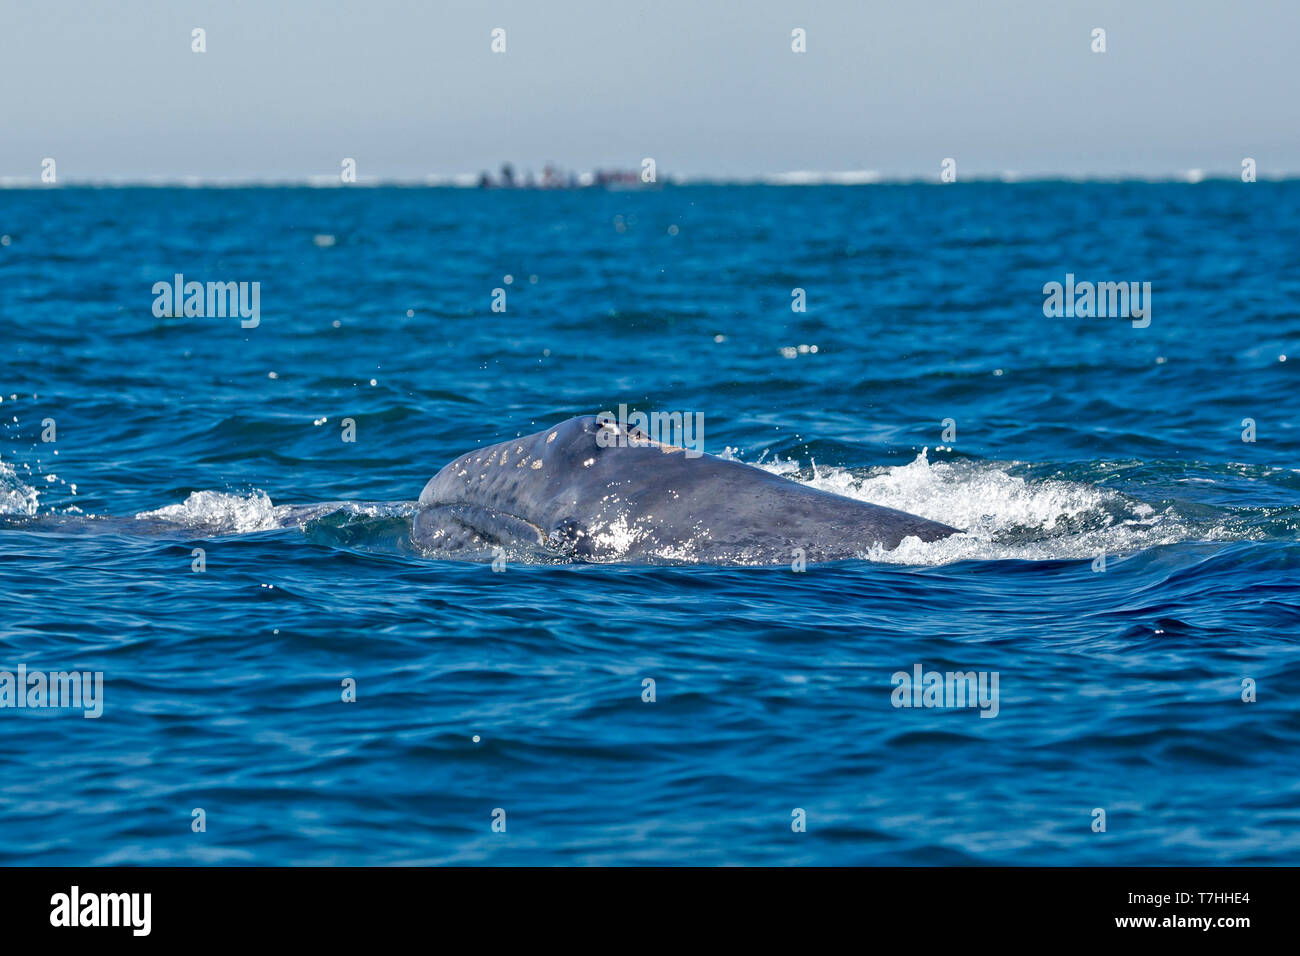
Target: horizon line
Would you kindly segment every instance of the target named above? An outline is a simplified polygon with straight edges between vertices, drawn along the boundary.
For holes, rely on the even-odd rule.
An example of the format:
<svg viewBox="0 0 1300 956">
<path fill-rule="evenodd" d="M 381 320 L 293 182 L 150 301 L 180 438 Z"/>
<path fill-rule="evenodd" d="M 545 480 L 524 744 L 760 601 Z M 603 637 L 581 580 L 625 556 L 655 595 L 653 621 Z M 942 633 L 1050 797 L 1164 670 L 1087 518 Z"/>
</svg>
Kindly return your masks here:
<svg viewBox="0 0 1300 956">
<path fill-rule="evenodd" d="M 569 191 L 588 189 L 623 191 L 638 191 L 667 185 L 776 186 L 952 185 L 958 183 L 1107 183 L 1194 184 L 1206 181 L 1240 181 L 1240 171 L 1211 171 L 1188 169 L 1159 174 L 1141 173 L 1022 173 L 1015 171 L 967 174 L 945 183 L 939 175 L 890 175 L 871 170 L 849 170 L 837 171 L 803 170 L 757 174 L 735 174 L 667 175 L 654 182 L 610 185 L 544 186 L 538 184 L 506 187 L 491 185 L 492 190 Z M 481 189 L 482 173 L 428 174 L 421 176 L 358 176 L 355 181 L 344 183 L 337 173 L 301 176 L 202 176 L 198 175 L 114 176 L 70 178 L 54 183 L 43 182 L 39 176 L 0 176 L 0 189 L 121 188 L 333 188 L 356 187 L 448 188 Z M 1300 179 L 1300 172 L 1284 171 L 1268 174 L 1256 173 L 1258 181 L 1280 182 Z"/>
</svg>

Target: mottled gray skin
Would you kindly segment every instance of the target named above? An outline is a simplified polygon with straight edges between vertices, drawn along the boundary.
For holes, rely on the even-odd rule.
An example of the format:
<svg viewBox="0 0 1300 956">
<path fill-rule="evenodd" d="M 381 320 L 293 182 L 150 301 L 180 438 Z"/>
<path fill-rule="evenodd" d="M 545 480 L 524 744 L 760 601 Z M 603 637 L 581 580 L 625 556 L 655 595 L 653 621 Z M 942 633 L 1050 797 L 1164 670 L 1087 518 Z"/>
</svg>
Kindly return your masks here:
<svg viewBox="0 0 1300 956">
<path fill-rule="evenodd" d="M 818 490 L 748 465 L 707 455 L 688 457 L 684 450 L 651 442 L 643 435 L 619 436 L 617 425 L 599 425 L 594 415 L 567 420 L 551 428 L 463 455 L 439 471 L 422 490 L 412 535 L 416 545 L 433 552 L 460 552 L 496 548 L 521 549 L 581 560 L 639 563 L 791 564 L 799 548 L 809 562 L 854 558 L 879 545 L 889 551 L 910 535 L 929 542 L 956 533 L 956 529 L 914 515 Z M 624 446 L 602 447 L 596 438 L 599 429 L 608 428 L 604 440 L 623 440 Z"/>
</svg>

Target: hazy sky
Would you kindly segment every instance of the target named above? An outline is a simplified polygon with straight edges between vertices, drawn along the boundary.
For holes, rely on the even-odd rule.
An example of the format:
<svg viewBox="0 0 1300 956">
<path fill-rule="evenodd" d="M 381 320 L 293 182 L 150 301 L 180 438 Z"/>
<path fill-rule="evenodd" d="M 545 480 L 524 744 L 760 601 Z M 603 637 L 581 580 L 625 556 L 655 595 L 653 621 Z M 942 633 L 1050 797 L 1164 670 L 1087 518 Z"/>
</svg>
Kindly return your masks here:
<svg viewBox="0 0 1300 956">
<path fill-rule="evenodd" d="M 942 158 L 956 157 L 959 173 L 1161 174 L 1195 168 L 1236 174 L 1245 155 L 1257 159 L 1261 176 L 1300 171 L 1300 6 L 1298 0 L 1130 0 L 1084 3 L 1055 0 L 806 0 L 799 2 L 687 0 L 623 3 L 612 0 L 359 0 L 355 2 L 132 0 L 0 0 L 0 177 L 39 177 L 42 157 L 55 157 L 60 179 L 180 177 L 287 178 L 337 174 L 342 157 L 356 157 L 360 176 L 405 177 L 495 170 L 504 159 L 533 170 L 550 160 L 569 168 L 632 167 L 652 155 L 662 175 L 750 175 L 795 170 L 877 170 L 888 175 L 937 176 Z M 190 52 L 193 27 L 206 29 L 207 53 Z M 791 29 L 807 30 L 807 53 L 791 52 Z M 494 27 L 506 29 L 506 53 L 489 50 Z M 1095 26 L 1106 29 L 1106 53 L 1090 50 Z"/>
</svg>

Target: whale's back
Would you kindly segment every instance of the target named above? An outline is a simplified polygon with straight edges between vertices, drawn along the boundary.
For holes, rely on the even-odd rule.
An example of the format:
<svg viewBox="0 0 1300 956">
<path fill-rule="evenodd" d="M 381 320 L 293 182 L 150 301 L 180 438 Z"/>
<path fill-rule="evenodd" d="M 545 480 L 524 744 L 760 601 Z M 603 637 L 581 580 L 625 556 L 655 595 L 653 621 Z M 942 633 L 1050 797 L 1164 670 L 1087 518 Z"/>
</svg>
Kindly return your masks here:
<svg viewBox="0 0 1300 956">
<path fill-rule="evenodd" d="M 607 426 L 590 416 L 567 420 L 550 429 L 462 455 L 431 478 L 421 493 L 413 537 L 422 547 L 443 552 L 503 547 L 545 551 L 585 560 L 746 564 L 787 564 L 800 554 L 811 562 L 857 557 L 877 547 L 893 549 L 907 536 L 929 541 L 952 535 L 957 530 L 928 519 L 816 489 L 745 464 L 708 455 L 690 456 L 684 450 L 615 432 L 597 436 Z"/>
</svg>

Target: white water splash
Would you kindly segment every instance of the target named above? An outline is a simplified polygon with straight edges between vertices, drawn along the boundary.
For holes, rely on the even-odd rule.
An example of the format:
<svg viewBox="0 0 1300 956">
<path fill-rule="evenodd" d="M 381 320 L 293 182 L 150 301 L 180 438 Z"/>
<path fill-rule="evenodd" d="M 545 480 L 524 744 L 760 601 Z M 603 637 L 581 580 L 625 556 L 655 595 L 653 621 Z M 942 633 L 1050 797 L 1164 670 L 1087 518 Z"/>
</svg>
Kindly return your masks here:
<svg viewBox="0 0 1300 956">
<path fill-rule="evenodd" d="M 640 529 L 628 523 L 626 515 L 618 515 L 599 532 L 593 535 L 592 540 L 595 553 L 615 558 L 625 555 L 642 535 Z"/>
<path fill-rule="evenodd" d="M 161 521 L 210 534 L 243 534 L 304 525 L 328 514 L 339 512 L 355 518 L 381 518 L 412 515 L 415 509 L 415 502 L 331 502 L 302 505 L 289 504 L 275 505 L 265 491 L 257 490 L 242 494 L 205 490 L 191 493 L 183 502 L 136 514 L 136 519 Z"/>
<path fill-rule="evenodd" d="M 911 513 L 961 529 L 964 533 L 927 544 L 911 537 L 890 552 L 876 547 L 862 556 L 874 561 L 914 565 L 934 565 L 966 560 L 1014 559 L 1029 560 L 1094 559 L 1100 554 L 1116 558 L 1149 547 L 1183 541 L 1236 539 L 1246 536 L 1221 522 L 1194 525 L 1168 507 L 1159 513 L 1150 505 L 1109 489 L 1062 479 L 1027 479 L 1012 473 L 1019 462 L 930 462 L 924 450 L 908 465 L 853 470 L 819 465 L 809 475 L 791 461 L 758 462 L 757 467 L 833 493 Z"/>
<path fill-rule="evenodd" d="M 13 466 L 5 462 L 0 462 L 0 515 L 32 516 L 36 514 L 38 506 L 38 493 L 35 488 L 24 483 L 18 478 Z"/>
<path fill-rule="evenodd" d="M 274 506 L 266 492 L 255 491 L 247 495 L 242 495 L 213 491 L 198 491 L 190 494 L 183 502 L 136 514 L 137 519 L 158 520 L 215 533 L 245 533 L 282 528 L 291 510 L 290 506 Z"/>
</svg>

